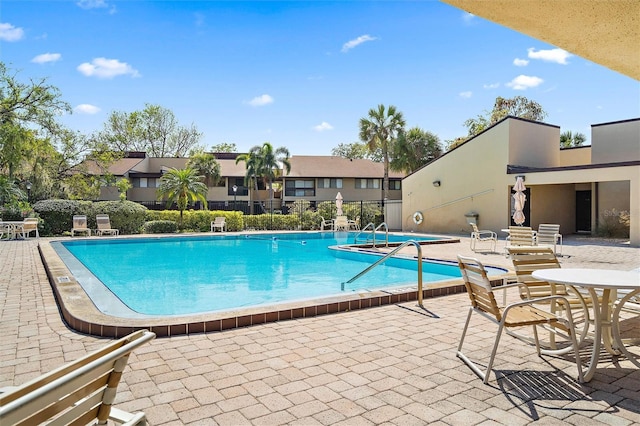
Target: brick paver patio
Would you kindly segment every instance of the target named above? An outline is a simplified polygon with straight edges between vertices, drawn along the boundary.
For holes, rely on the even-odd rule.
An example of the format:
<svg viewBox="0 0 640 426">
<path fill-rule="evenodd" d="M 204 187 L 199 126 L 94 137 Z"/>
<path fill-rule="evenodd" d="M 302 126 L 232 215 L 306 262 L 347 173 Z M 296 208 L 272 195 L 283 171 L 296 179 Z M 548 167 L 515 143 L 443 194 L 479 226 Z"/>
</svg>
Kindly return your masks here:
<svg viewBox="0 0 640 426">
<path fill-rule="evenodd" d="M 486 386 L 454 355 L 469 304 L 466 293 L 425 300 L 425 311 L 412 302 L 329 315 L 259 325 L 221 332 L 157 339 L 133 353 L 119 389 L 116 406 L 125 410 L 144 410 L 151 425 L 279 425 L 359 425 L 388 424 L 401 425 L 446 424 L 451 425 L 500 424 L 598 424 L 623 425 L 640 423 L 640 371 L 625 359 L 605 358 L 592 381 L 582 385 L 575 381 L 576 370 L 571 356 L 538 358 L 534 348 L 504 336 L 494 367 L 500 379 L 494 373 Z M 0 387 L 19 384 L 104 345 L 106 340 L 80 334 L 66 327 L 62 321 L 34 240 L 0 242 Z M 565 237 L 563 266 L 632 269 L 640 266 L 640 250 L 620 243 Z M 486 362 L 496 330 L 488 323 L 476 320 L 465 344 L 473 358 Z M 429 247 L 424 256 L 451 259 L 458 253 L 470 255 L 469 240 L 462 236 L 461 243 Z M 510 262 L 498 253 L 476 255 L 487 264 L 509 266 Z M 586 362 L 588 347 L 582 355 Z"/>
</svg>

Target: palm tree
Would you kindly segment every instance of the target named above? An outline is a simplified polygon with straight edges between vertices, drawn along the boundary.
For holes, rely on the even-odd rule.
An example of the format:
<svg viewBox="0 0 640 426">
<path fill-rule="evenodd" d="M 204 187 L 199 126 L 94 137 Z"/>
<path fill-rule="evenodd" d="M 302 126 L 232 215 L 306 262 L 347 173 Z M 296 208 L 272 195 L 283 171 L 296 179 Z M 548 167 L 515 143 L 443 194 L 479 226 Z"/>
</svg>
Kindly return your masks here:
<svg viewBox="0 0 640 426">
<path fill-rule="evenodd" d="M 431 132 L 425 131 L 418 127 L 413 127 L 406 132 L 402 132 L 398 137 L 397 141 L 394 145 L 392 151 L 393 154 L 390 166 L 392 170 L 403 171 L 410 173 L 439 157 L 442 153 L 442 149 L 440 143 L 439 138 Z"/>
<path fill-rule="evenodd" d="M 270 211 L 273 211 L 273 181 L 282 174 L 282 169 L 286 169 L 286 174 L 290 173 L 291 166 L 289 160 L 290 154 L 287 148 L 281 147 L 274 150 L 273 146 L 269 142 L 265 142 L 262 146 L 257 146 L 251 149 L 256 151 L 258 168 L 257 175 L 266 181 L 269 192 L 270 202 Z"/>
<path fill-rule="evenodd" d="M 216 185 L 220 179 L 220 165 L 217 161 L 214 155 L 202 152 L 194 153 L 187 163 L 187 167 L 193 168 L 196 172 L 204 177 L 204 183 L 209 187 Z"/>
<path fill-rule="evenodd" d="M 361 118 L 359 123 L 360 131 L 359 136 L 361 141 L 365 142 L 372 153 L 377 149 L 381 149 L 383 157 L 384 165 L 383 196 L 386 200 L 388 198 L 389 178 L 389 152 L 399 133 L 404 132 L 405 121 L 401 112 L 397 110 L 395 106 L 390 105 L 385 112 L 385 105 L 381 104 L 376 108 L 369 109 L 368 118 Z"/>
<path fill-rule="evenodd" d="M 191 168 L 180 169 L 170 168 L 160 179 L 160 185 L 157 191 L 159 198 L 166 198 L 168 207 L 175 201 L 180 212 L 180 227 L 182 227 L 183 217 L 183 212 L 187 207 L 189 202 L 200 200 L 206 205 L 207 186 L 202 182 L 203 176 L 199 175 L 195 170 Z"/>
<path fill-rule="evenodd" d="M 249 188 L 249 194 L 250 214 L 254 214 L 254 209 L 252 197 L 254 191 L 258 191 L 257 175 L 258 177 L 258 159 L 256 154 L 256 148 L 259 150 L 260 147 L 254 147 L 248 153 L 237 155 L 235 163 L 237 164 L 242 161 L 245 163 L 245 167 L 246 171 L 244 179 L 244 185 Z M 250 190 L 253 184 L 254 189 L 255 190 Z"/>
<path fill-rule="evenodd" d="M 565 148 L 581 146 L 586 141 L 586 137 L 583 133 L 577 132 L 575 134 L 570 131 L 564 131 L 560 136 L 560 144 L 561 148 Z"/>
</svg>

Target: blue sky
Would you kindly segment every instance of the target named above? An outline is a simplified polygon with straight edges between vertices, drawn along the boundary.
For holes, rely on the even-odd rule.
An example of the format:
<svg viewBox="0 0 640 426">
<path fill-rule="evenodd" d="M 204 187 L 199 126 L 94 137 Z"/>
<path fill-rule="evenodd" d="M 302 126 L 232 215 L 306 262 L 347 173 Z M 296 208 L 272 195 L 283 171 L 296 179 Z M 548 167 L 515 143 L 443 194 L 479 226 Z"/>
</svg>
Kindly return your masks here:
<svg viewBox="0 0 640 426">
<path fill-rule="evenodd" d="M 640 82 L 547 44 L 436 1 L 326 1 L 262 2 L 61 0 L 54 1 L 2 0 L 0 7 L 0 60 L 18 72 L 20 81 L 47 77 L 75 111 L 62 119 L 71 128 L 88 134 L 101 129 L 111 111 L 141 111 L 146 103 L 157 104 L 173 111 L 181 125 L 194 124 L 204 134 L 201 143 L 206 148 L 222 142 L 236 143 L 241 152 L 267 141 L 278 147 L 287 147 L 293 155 L 329 155 L 338 144 L 358 141 L 358 120 L 377 104 L 394 105 L 404 114 L 408 127 L 418 126 L 439 136 L 442 142 L 467 134 L 462 122 L 491 110 L 496 97 L 524 96 L 541 104 L 548 114 L 546 122 L 590 137 L 590 125 L 640 117 Z"/>
</svg>

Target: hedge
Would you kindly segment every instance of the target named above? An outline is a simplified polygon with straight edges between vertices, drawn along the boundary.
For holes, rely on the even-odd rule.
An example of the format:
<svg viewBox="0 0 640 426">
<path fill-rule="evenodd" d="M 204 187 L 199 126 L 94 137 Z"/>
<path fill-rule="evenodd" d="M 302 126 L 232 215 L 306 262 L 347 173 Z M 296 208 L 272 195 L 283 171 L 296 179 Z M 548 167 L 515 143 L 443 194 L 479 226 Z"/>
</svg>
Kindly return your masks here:
<svg viewBox="0 0 640 426">
<path fill-rule="evenodd" d="M 149 234 L 170 233 L 174 233 L 177 231 L 178 227 L 176 222 L 169 220 L 152 220 L 154 221 L 149 221 L 144 224 L 143 229 L 144 233 Z"/>
<path fill-rule="evenodd" d="M 243 216 L 242 212 L 236 211 L 202 210 L 185 210 L 183 213 L 183 221 L 181 230 L 195 232 L 209 232 L 211 228 L 211 222 L 217 217 L 225 217 L 228 231 L 240 231 L 244 228 L 243 221 Z M 146 221 L 167 220 L 180 223 L 180 212 L 176 210 L 164 210 L 160 211 L 146 210 Z"/>
<path fill-rule="evenodd" d="M 108 214 L 112 228 L 119 229 L 121 234 L 134 234 L 140 232 L 145 221 L 146 207 L 132 201 L 104 201 L 98 202 L 71 200 L 57 200 L 43 200 L 36 202 L 33 206 L 34 211 L 40 216 L 42 225 L 40 234 L 45 236 L 60 235 L 70 232 L 73 226 L 73 215 L 86 215 L 89 228 L 93 229 L 97 228 L 95 218 L 96 214 Z"/>
</svg>

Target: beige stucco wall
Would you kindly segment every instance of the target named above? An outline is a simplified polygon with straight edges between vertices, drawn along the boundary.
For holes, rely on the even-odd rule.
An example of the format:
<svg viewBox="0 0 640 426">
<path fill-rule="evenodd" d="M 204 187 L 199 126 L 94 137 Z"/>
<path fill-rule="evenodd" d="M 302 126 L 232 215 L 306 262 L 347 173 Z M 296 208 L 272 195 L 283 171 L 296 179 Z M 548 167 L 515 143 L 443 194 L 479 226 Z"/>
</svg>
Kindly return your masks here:
<svg viewBox="0 0 640 426">
<path fill-rule="evenodd" d="M 532 227 L 536 229 L 542 223 L 552 223 L 560 225 L 560 233 L 570 234 L 575 232 L 575 198 L 576 184 L 568 184 L 546 185 L 543 186 L 533 185 L 530 183 L 529 187 L 531 192 L 529 201 L 530 209 L 530 223 Z"/>
<path fill-rule="evenodd" d="M 565 149 L 561 149 L 559 152 L 559 156 L 560 166 L 571 166 L 591 164 L 591 146 L 584 146 L 580 147 Z"/>
<path fill-rule="evenodd" d="M 593 125 L 591 130 L 592 136 L 592 163 L 599 164 L 612 162 L 635 161 L 640 161 L 640 119 L 597 125 Z"/>
<path fill-rule="evenodd" d="M 630 189 L 630 181 L 619 181 L 617 182 L 602 182 L 597 185 L 597 206 L 598 226 L 606 225 L 606 222 L 612 221 L 619 222 L 619 215 L 624 212 L 628 213 L 630 209 L 630 205 L 628 196 Z"/>
<path fill-rule="evenodd" d="M 509 132 L 508 159 L 506 164 L 533 167 L 553 167 L 560 166 L 560 151 L 559 147 L 560 133 L 560 128 L 556 126 L 547 125 L 514 119 L 510 119 L 505 122 L 509 124 Z"/>
<path fill-rule="evenodd" d="M 471 230 L 465 217 L 465 213 L 476 212 L 479 216 L 478 223 L 481 228 L 498 231 L 508 225 L 506 219 L 510 208 L 508 196 L 509 186 L 513 184 L 513 177 L 506 177 L 506 167 L 508 154 L 509 120 L 496 126 L 444 155 L 424 168 L 409 176 L 403 180 L 403 191 L 402 227 L 406 231 L 458 233 L 465 233 Z M 415 211 L 421 211 L 425 220 L 418 226 L 413 222 L 412 217 Z M 440 187 L 433 187 L 433 181 L 440 181 Z"/>
</svg>

